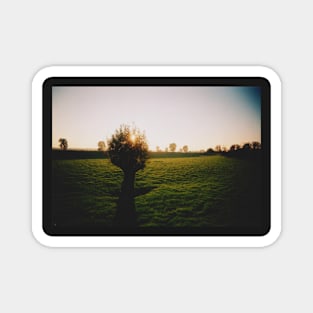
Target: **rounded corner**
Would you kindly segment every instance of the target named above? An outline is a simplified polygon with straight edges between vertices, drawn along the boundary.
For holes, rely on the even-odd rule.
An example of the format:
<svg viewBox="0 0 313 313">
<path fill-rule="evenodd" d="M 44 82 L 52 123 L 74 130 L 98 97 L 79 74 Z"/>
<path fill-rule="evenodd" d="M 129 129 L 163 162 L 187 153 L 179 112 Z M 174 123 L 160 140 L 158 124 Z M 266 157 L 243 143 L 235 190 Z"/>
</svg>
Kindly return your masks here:
<svg viewBox="0 0 313 313">
<path fill-rule="evenodd" d="M 43 227 L 39 229 L 33 226 L 32 229 L 32 235 L 36 242 L 42 246 L 49 248 L 53 247 L 53 245 L 51 243 L 51 238 L 52 236 L 48 233 L 46 231 Z"/>
<path fill-rule="evenodd" d="M 269 83 L 270 85 L 274 84 L 280 86 L 281 86 L 282 82 L 281 78 L 277 71 L 272 68 L 268 66 L 260 65 L 258 68 L 260 72 L 262 78 L 266 79 Z"/>
<path fill-rule="evenodd" d="M 267 233 L 265 233 L 262 237 L 262 245 L 259 247 L 263 247 L 265 248 L 271 246 L 277 242 L 281 236 L 281 231 L 282 233 L 281 227 L 276 227 L 274 228 L 270 227 Z"/>
<path fill-rule="evenodd" d="M 43 67 L 36 71 L 32 79 L 32 85 L 34 86 L 38 84 L 43 85 L 47 80 L 51 78 L 56 67 L 54 66 L 45 66 L 47 67 Z"/>
</svg>

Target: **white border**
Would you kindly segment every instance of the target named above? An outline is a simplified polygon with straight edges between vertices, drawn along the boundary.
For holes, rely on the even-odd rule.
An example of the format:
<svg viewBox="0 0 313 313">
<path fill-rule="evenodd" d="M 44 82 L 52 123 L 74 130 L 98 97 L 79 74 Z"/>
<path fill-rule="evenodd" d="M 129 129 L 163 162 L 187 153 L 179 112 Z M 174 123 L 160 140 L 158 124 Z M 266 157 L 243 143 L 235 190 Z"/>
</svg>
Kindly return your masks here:
<svg viewBox="0 0 313 313">
<path fill-rule="evenodd" d="M 281 231 L 281 82 L 278 76 L 273 70 L 263 66 L 53 66 L 41 69 L 35 76 L 32 83 L 32 229 L 34 237 L 43 245 L 51 247 L 262 247 L 270 245 L 277 240 Z M 43 231 L 42 224 L 42 107 L 42 85 L 47 78 L 54 77 L 134 77 L 138 76 L 149 77 L 211 77 L 264 77 L 271 83 L 271 231 L 264 236 L 185 236 L 181 237 L 161 236 L 78 236 L 49 236 Z"/>
</svg>

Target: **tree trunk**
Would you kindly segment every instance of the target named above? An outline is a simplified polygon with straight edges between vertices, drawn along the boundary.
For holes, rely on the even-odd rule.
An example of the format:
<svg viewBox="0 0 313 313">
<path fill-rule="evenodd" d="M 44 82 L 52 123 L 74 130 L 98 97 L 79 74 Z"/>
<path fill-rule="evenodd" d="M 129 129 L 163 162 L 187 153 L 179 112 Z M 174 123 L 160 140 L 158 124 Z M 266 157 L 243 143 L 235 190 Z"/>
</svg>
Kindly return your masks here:
<svg viewBox="0 0 313 313">
<path fill-rule="evenodd" d="M 134 192 L 135 176 L 136 172 L 131 170 L 129 171 L 124 171 L 124 178 L 122 183 L 121 192 L 125 197 L 132 197 L 134 196 Z"/>
<path fill-rule="evenodd" d="M 117 226 L 136 227 L 137 225 L 137 220 L 135 208 L 134 193 L 134 189 L 135 177 L 136 171 L 124 171 L 124 179 L 122 183 L 120 196 L 118 202 L 117 210 L 115 220 Z"/>
</svg>

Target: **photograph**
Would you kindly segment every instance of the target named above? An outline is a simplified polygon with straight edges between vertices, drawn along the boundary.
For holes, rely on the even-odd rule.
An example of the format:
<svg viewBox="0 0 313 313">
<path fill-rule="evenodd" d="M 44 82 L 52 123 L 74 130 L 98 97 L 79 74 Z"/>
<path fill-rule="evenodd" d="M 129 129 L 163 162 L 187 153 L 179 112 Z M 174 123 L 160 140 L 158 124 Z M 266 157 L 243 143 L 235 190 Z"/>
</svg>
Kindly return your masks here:
<svg viewBox="0 0 313 313">
<path fill-rule="evenodd" d="M 232 234 L 264 234 L 268 225 L 265 212 L 269 211 L 269 204 L 265 196 L 265 156 L 262 139 L 262 88 L 258 86 L 236 85 L 218 86 L 214 85 L 152 86 L 128 85 L 124 86 L 56 85 L 51 87 L 51 130 L 49 200 L 46 216 L 48 227 L 53 234 L 149 234 L 153 235 Z"/>
</svg>

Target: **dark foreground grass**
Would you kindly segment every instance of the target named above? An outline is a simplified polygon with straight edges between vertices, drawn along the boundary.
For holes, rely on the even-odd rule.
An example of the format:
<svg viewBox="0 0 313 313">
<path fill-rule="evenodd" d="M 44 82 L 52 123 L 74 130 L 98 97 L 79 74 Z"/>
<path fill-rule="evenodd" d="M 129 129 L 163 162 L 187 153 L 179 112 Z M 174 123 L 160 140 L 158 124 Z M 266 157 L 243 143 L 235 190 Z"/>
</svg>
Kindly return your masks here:
<svg viewBox="0 0 313 313">
<path fill-rule="evenodd" d="M 153 158 L 148 161 L 146 168 L 142 171 L 137 172 L 136 179 L 135 203 L 139 227 L 208 227 L 231 226 L 251 226 L 258 222 L 261 200 L 261 170 L 257 160 L 245 160 L 229 158 L 221 156 L 199 156 L 184 158 Z M 112 226 L 123 175 L 120 169 L 112 165 L 108 159 L 86 159 L 82 160 L 53 160 L 52 195 L 52 213 L 53 223 L 59 226 L 80 226 L 93 224 L 97 226 L 108 227 Z"/>
</svg>

